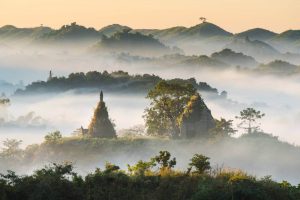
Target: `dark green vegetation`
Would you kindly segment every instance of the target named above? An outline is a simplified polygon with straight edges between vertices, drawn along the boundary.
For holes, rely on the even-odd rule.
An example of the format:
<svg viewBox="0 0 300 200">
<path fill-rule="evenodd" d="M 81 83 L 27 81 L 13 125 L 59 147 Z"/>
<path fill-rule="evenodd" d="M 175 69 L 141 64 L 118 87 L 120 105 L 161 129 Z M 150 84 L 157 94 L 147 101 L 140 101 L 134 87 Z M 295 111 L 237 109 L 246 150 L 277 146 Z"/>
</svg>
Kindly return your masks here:
<svg viewBox="0 0 300 200">
<path fill-rule="evenodd" d="M 216 125 L 210 111 L 207 107 L 194 86 L 190 83 L 186 83 L 161 81 L 152 89 L 148 93 L 147 97 L 151 102 L 149 107 L 145 111 L 145 120 L 148 134 L 152 135 L 169 136 L 172 138 L 194 138 L 207 136 L 209 132 Z"/>
<path fill-rule="evenodd" d="M 102 72 L 92 71 L 85 73 L 73 73 L 66 77 L 54 77 L 49 80 L 45 81 L 34 82 L 27 86 L 24 90 L 20 90 L 16 91 L 16 95 L 29 94 L 39 93 L 58 92 L 64 92 L 69 90 L 80 89 L 84 89 L 88 92 L 90 88 L 90 90 L 97 89 L 98 92 L 99 89 L 108 90 L 111 92 L 132 92 L 136 93 L 139 92 L 145 94 L 151 89 L 159 82 L 163 80 L 163 79 L 157 76 L 148 74 L 138 75 L 131 75 L 126 72 L 122 71 L 117 71 L 109 73 L 106 71 Z M 213 88 L 206 83 L 202 82 L 197 83 L 195 79 L 190 79 L 185 80 L 181 79 L 176 79 L 170 80 L 171 82 L 186 83 L 192 84 L 196 89 L 205 92 L 211 92 L 216 94 L 218 93 L 217 89 Z"/>
<path fill-rule="evenodd" d="M 74 172 L 71 164 L 67 163 L 62 165 L 54 164 L 35 171 L 33 175 L 19 176 L 11 171 L 0 176 L 0 196 L 1 200 L 75 200 L 94 200 L 98 199 L 117 200 L 131 200 L 135 199 L 164 200 L 168 199 L 177 200 L 201 200 L 242 200 L 298 200 L 300 197 L 300 186 L 293 186 L 285 181 L 278 183 L 274 181 L 269 177 L 258 179 L 245 173 L 240 171 L 216 169 L 212 170 L 210 165 L 209 158 L 205 156 L 197 154 L 191 159 L 187 171 L 179 171 L 173 169 L 176 164 L 176 158 L 172 158 L 168 151 L 160 151 L 159 154 L 148 161 L 140 161 L 136 164 L 132 166 L 128 165 L 128 172 L 122 171 L 119 166 L 107 162 L 103 171 L 99 167 L 93 172 L 83 177 Z"/>
<path fill-rule="evenodd" d="M 145 118 L 147 129 L 149 134 L 155 134 L 162 135 L 164 134 L 171 135 L 171 137 L 178 138 L 180 133 L 180 123 L 178 123 L 178 120 L 183 111 L 192 95 L 196 94 L 196 89 L 190 84 L 177 84 L 179 83 L 172 84 L 165 81 L 161 81 L 151 90 L 149 92 L 147 98 L 149 98 L 151 101 L 150 107 L 146 109 L 146 113 Z"/>
</svg>

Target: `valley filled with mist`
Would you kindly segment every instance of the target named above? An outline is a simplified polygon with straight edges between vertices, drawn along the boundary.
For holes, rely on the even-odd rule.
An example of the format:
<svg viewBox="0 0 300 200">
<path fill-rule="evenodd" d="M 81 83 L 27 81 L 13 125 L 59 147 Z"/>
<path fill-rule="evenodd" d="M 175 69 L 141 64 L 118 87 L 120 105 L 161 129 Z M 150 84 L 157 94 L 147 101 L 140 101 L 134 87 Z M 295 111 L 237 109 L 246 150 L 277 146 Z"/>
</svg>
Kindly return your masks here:
<svg viewBox="0 0 300 200">
<path fill-rule="evenodd" d="M 163 150 L 169 151 L 178 161 L 176 170 L 186 170 L 189 159 L 195 154 L 200 153 L 211 158 L 213 168 L 240 169 L 260 178 L 268 175 L 280 182 L 285 180 L 295 185 L 300 183 L 299 167 L 300 141 L 300 30 L 288 30 L 282 33 L 276 33 L 265 29 L 257 28 L 238 33 L 231 33 L 214 24 L 205 22 L 191 27 L 174 27 L 167 29 L 133 29 L 129 27 L 115 24 L 99 29 L 79 25 L 75 23 L 55 29 L 49 27 L 21 28 L 9 25 L 0 28 L 0 97 L 3 101 L 0 105 L 0 147 L 0 173 L 10 170 L 23 174 L 30 174 L 35 170 L 48 164 L 68 161 L 74 163 L 76 173 L 85 175 L 96 168 L 104 168 L 107 160 L 126 170 L 127 163 L 131 165 L 141 160 L 145 160 Z M 150 91 L 163 81 L 172 84 L 191 84 L 200 95 L 214 119 L 232 120 L 232 128 L 238 131 L 224 138 L 187 138 L 175 139 L 168 135 L 147 134 L 147 108 L 151 107 Z M 78 130 L 88 129 L 99 101 L 99 91 L 103 91 L 105 104 L 118 138 L 91 138 L 78 134 Z M 250 134 L 240 127 L 240 121 L 236 118 L 245 108 L 253 108 L 265 114 L 257 123 L 257 132 Z M 14 140 L 17 150 L 17 155 L 4 156 L 8 141 Z M 58 131 L 61 135 L 56 142 L 48 142 L 45 136 Z"/>
</svg>

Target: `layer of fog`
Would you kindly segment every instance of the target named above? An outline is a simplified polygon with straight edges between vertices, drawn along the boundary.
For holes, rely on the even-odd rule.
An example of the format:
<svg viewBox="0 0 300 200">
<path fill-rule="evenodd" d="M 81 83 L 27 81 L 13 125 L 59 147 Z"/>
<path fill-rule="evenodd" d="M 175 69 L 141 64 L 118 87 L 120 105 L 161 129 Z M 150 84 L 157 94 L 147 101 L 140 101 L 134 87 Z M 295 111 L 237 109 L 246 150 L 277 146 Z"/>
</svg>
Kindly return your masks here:
<svg viewBox="0 0 300 200">
<path fill-rule="evenodd" d="M 24 124 L 16 123 L 9 127 L 0 127 L 0 140 L 1 141 L 7 138 L 14 138 L 22 140 L 24 145 L 35 143 L 39 143 L 43 141 L 43 137 L 48 133 L 58 130 L 65 136 L 70 136 L 74 131 L 82 126 L 87 128 L 93 115 L 93 111 L 99 100 L 99 94 L 76 95 L 72 93 L 67 93 L 63 94 L 28 97 L 11 97 L 11 105 L 6 108 L 11 122 L 20 118 L 19 116 L 27 115 L 33 111 L 43 119 L 45 126 L 26 127 Z M 142 96 L 129 95 L 129 96 L 120 95 L 105 93 L 105 100 L 109 111 L 110 117 L 116 125 L 116 130 L 119 131 L 119 130 L 129 128 L 138 124 L 144 124 L 143 119 L 144 109 L 147 105 L 147 100 Z M 28 125 L 30 125 L 28 120 Z"/>
<path fill-rule="evenodd" d="M 50 69 L 53 70 L 55 76 L 61 76 L 74 72 L 94 70 L 103 71 L 124 70 L 132 74 L 143 73 L 155 74 L 165 78 L 189 78 L 194 77 L 199 81 L 206 82 L 220 91 L 225 90 L 229 93 L 228 97 L 231 101 L 204 99 L 215 118 L 225 117 L 227 119 L 233 119 L 243 109 L 247 107 L 254 107 L 267 114 L 261 122 L 261 127 L 264 131 L 277 136 L 282 140 L 299 145 L 300 141 L 300 136 L 298 132 L 300 128 L 300 80 L 299 76 L 287 77 L 264 76 L 245 74 L 232 70 L 221 71 L 200 69 L 196 67 L 189 67 L 173 68 L 145 63 L 133 64 L 120 63 L 110 58 L 102 56 L 91 56 L 80 52 L 59 50 L 45 51 L 30 50 L 26 51 L 11 51 L 0 52 L 0 80 L 5 80 L 12 83 L 18 83 L 21 79 L 26 83 L 38 80 L 46 80 Z M 73 131 L 81 126 L 87 127 L 99 98 L 98 93 L 76 95 L 75 93 L 69 92 L 61 94 L 54 94 L 42 96 L 20 97 L 11 96 L 11 104 L 7 109 L 10 122 L 16 122 L 21 117 L 33 112 L 38 116 L 45 120 L 45 126 L 36 128 L 21 126 L 15 123 L 10 127 L 0 127 L 0 141 L 9 138 L 23 139 L 23 147 L 29 144 L 40 143 L 48 132 L 58 130 L 62 132 L 64 136 L 70 136 Z M 257 175 L 265 175 L 272 174 L 279 179 L 286 178 L 295 182 L 297 178 L 290 178 L 298 172 L 290 170 L 286 176 L 282 171 L 283 168 L 262 162 L 271 154 L 262 154 L 256 166 L 247 165 L 250 160 L 236 160 L 237 158 L 241 159 L 243 152 L 248 151 L 241 146 L 231 151 L 232 158 L 226 157 L 225 154 L 220 156 L 213 149 L 194 148 L 185 155 L 175 146 L 168 147 L 183 164 L 198 149 L 212 158 L 214 164 L 222 164 L 233 167 L 239 167 Z M 145 108 L 149 102 L 143 96 L 131 94 L 127 96 L 112 94 L 106 91 L 105 98 L 109 111 L 110 117 L 115 121 L 117 131 L 125 128 L 129 128 L 135 125 L 144 123 L 142 116 Z M 127 163 L 131 164 L 139 159 L 146 159 L 154 154 L 154 152 L 139 152 L 131 155 L 125 154 L 101 157 L 101 162 L 110 161 L 115 162 L 124 168 Z M 99 157 L 95 161 L 85 168 L 79 166 L 78 170 L 86 172 L 99 166 Z M 280 155 L 287 158 L 283 162 L 291 162 L 287 165 L 297 168 L 300 164 L 293 162 L 295 155 Z M 155 147 L 156 152 L 162 149 Z"/>
<path fill-rule="evenodd" d="M 216 88 L 220 91 L 225 90 L 229 93 L 229 98 L 239 103 L 231 106 L 220 103 L 207 101 L 207 103 L 215 118 L 223 117 L 233 119 L 238 114 L 240 110 L 246 107 L 251 106 L 261 110 L 267 114 L 262 124 L 262 128 L 267 132 L 280 136 L 281 139 L 293 143 L 300 144 L 300 137 L 297 131 L 300 127 L 299 123 L 300 119 L 299 101 L 300 80 L 299 76 L 289 77 L 261 76 L 240 73 L 234 70 L 216 71 L 218 70 L 205 70 L 195 67 L 179 67 L 175 68 L 139 62 L 137 65 L 135 62 L 119 62 L 105 55 L 90 55 L 85 53 L 84 48 L 71 49 L 57 48 L 32 48 L 24 49 L 16 47 L 12 47 L 6 51 L 2 51 L 0 55 L 0 80 L 8 81 L 13 83 L 17 83 L 21 80 L 27 83 L 38 80 L 46 80 L 50 69 L 53 71 L 54 75 L 59 76 L 66 75 L 73 72 L 96 70 L 103 71 L 124 70 L 132 74 L 143 73 L 155 74 L 165 78 L 189 78 L 194 77 L 199 81 L 204 81 Z M 73 117 L 65 116 L 70 119 L 63 123 L 53 123 L 51 118 L 60 118 L 42 109 L 43 105 L 48 103 L 47 107 L 51 107 L 51 104 L 55 105 L 55 113 L 68 112 L 59 109 L 67 110 L 68 106 L 61 106 L 66 99 L 65 96 L 57 96 L 46 101 L 42 101 L 38 104 L 24 105 L 27 109 L 27 113 L 32 111 L 44 118 L 50 118 L 50 123 L 57 129 L 70 131 L 70 129 L 66 129 L 64 125 L 68 125 L 74 128 L 73 122 L 84 124 L 88 118 L 82 118 L 72 115 Z M 11 112 L 20 112 L 15 114 L 16 117 L 24 115 L 22 104 L 22 100 L 15 100 L 10 108 Z M 92 109 L 96 102 L 82 102 L 83 106 L 76 104 L 76 108 L 83 108 L 85 112 L 90 114 Z M 112 118 L 115 118 L 117 126 L 123 127 L 125 123 L 119 117 L 112 114 Z M 116 106 L 112 103 L 108 102 L 111 106 L 111 112 L 118 113 L 116 107 L 125 109 L 121 106 Z M 133 118 L 139 120 L 131 123 L 129 125 L 143 122 L 140 114 Z M 142 114 L 145 104 L 140 107 L 134 106 L 133 110 L 139 110 L 138 112 Z M 140 97 L 133 100 L 136 102 L 145 102 L 144 97 Z M 80 119 L 76 121 L 70 120 L 74 118 Z M 89 109 L 85 108 L 88 104 Z M 73 107 L 71 103 L 69 107 Z"/>
</svg>

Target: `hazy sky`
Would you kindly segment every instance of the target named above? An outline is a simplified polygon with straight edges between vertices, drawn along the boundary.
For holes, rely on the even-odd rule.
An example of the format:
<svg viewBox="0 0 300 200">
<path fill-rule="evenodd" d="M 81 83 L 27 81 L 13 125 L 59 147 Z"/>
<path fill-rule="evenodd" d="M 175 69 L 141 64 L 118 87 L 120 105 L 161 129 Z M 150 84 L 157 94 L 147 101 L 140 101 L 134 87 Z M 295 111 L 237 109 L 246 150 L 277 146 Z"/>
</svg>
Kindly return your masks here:
<svg viewBox="0 0 300 200">
<path fill-rule="evenodd" d="M 300 18 L 299 14 L 300 8 L 300 0 L 202 0 L 0 0 L 0 26 L 8 24 L 12 24 L 23 27 L 37 26 L 42 24 L 58 28 L 62 25 L 75 21 L 80 24 L 97 28 L 114 23 L 125 24 L 135 28 L 163 28 L 180 25 L 185 26 L 191 26 L 199 22 L 198 18 L 202 16 L 207 17 L 209 21 L 223 27 L 229 31 L 236 32 L 255 27 L 263 27 L 278 32 L 289 29 L 300 29 Z"/>
</svg>

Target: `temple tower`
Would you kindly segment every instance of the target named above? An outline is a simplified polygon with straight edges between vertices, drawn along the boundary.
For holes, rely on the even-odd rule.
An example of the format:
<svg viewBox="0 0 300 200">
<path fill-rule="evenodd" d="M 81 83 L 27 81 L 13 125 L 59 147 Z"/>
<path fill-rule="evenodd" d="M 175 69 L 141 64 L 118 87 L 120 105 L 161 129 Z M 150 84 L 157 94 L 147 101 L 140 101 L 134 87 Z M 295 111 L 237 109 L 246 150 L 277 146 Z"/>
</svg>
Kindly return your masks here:
<svg viewBox="0 0 300 200">
<path fill-rule="evenodd" d="M 88 134 L 90 137 L 109 138 L 115 138 L 116 136 L 116 132 L 114 128 L 114 125 L 109 118 L 107 108 L 103 99 L 103 93 L 101 90 L 100 95 L 100 101 L 97 106 L 94 112 L 94 115 L 89 126 L 88 130 Z"/>
</svg>

